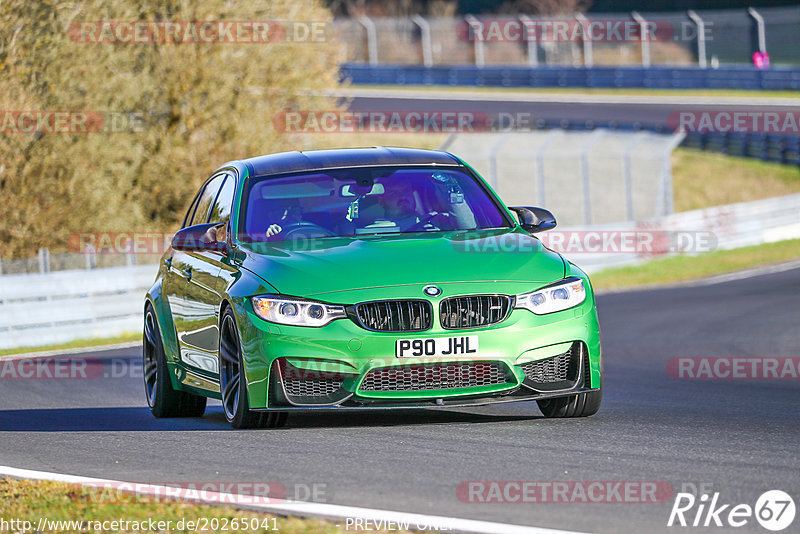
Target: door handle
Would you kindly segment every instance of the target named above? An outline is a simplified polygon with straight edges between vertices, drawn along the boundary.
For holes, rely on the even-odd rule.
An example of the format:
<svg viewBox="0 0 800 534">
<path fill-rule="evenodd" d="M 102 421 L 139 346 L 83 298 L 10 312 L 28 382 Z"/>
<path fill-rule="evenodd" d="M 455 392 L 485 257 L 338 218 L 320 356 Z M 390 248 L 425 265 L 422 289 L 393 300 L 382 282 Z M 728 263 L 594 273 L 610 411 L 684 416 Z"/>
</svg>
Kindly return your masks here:
<svg viewBox="0 0 800 534">
<path fill-rule="evenodd" d="M 188 281 L 190 281 L 192 277 L 192 270 L 191 268 L 187 268 L 183 270 L 182 273 Z"/>
</svg>

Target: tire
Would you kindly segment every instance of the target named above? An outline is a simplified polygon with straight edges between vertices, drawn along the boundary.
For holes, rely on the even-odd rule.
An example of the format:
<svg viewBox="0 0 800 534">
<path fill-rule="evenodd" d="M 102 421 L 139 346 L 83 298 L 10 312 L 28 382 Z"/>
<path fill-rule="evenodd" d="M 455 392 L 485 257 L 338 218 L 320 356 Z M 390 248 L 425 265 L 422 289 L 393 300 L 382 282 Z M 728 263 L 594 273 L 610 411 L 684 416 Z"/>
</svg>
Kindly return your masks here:
<svg viewBox="0 0 800 534">
<path fill-rule="evenodd" d="M 220 334 L 219 363 L 220 377 L 220 389 L 225 417 L 234 429 L 262 428 L 276 428 L 285 426 L 288 417 L 288 412 L 256 412 L 249 409 L 249 402 L 247 388 L 245 381 L 241 380 L 243 364 L 239 334 L 234 315 L 230 308 L 226 308 L 222 315 Z"/>
<path fill-rule="evenodd" d="M 152 306 L 148 304 L 145 309 L 143 339 L 143 371 L 145 391 L 148 404 L 153 415 L 157 418 L 200 417 L 205 413 L 207 399 L 204 397 L 173 389 L 172 384 L 157 320 Z"/>
<path fill-rule="evenodd" d="M 545 417 L 552 418 L 583 417 L 594 415 L 599 409 L 602 401 L 604 378 L 604 372 L 601 361 L 601 375 L 600 386 L 598 390 L 594 391 L 561 397 L 537 401 L 540 410 Z"/>
</svg>

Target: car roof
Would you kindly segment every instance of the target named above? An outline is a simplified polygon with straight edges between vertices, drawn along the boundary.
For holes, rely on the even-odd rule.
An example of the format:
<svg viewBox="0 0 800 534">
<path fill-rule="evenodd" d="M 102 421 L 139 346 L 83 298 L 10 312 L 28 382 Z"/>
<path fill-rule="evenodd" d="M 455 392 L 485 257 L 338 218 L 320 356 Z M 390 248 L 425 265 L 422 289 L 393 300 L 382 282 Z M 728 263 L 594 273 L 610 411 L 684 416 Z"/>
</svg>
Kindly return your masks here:
<svg viewBox="0 0 800 534">
<path fill-rule="evenodd" d="M 247 166 L 251 176 L 262 176 L 303 171 L 315 171 L 329 169 L 357 167 L 390 166 L 422 165 L 427 166 L 464 166 L 453 154 L 442 151 L 407 148 L 370 147 L 368 148 L 355 148 L 284 152 L 260 156 L 242 160 L 241 163 Z"/>
</svg>

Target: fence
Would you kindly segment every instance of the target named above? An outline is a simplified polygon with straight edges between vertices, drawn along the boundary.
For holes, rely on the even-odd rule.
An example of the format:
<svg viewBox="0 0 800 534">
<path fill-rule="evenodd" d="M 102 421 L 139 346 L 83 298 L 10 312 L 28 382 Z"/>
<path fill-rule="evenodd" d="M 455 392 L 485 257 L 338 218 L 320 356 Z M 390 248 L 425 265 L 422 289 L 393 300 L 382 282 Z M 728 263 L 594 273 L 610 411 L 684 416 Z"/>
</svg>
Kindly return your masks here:
<svg viewBox="0 0 800 534">
<path fill-rule="evenodd" d="M 629 232 L 651 236 L 661 236 L 670 241 L 671 249 L 655 254 L 644 252 L 572 252 L 568 249 L 563 252 L 566 257 L 591 274 L 600 270 L 613 267 L 633 265 L 669 255 L 684 254 L 696 255 L 711 250 L 724 250 L 767 243 L 800 238 L 800 194 L 785 196 L 695 210 L 644 220 L 590 226 L 576 226 L 556 229 L 568 236 L 573 234 L 583 236 L 590 232 L 604 236 Z M 711 242 L 698 247 L 698 240 L 704 240 L 711 236 Z"/>
<path fill-rule="evenodd" d="M 144 294 L 154 279 L 156 268 L 152 265 L 95 269 L 89 274 L 84 270 L 0 276 L 0 349 L 58 343 L 84 338 L 105 337 L 141 330 Z M 599 225 L 557 228 L 562 232 L 646 230 L 669 232 L 681 231 L 692 232 L 704 231 L 713 233 L 716 247 L 724 249 L 800 237 L 800 194 L 729 205 L 647 219 L 639 222 L 609 223 Z M 653 255 L 633 253 L 572 253 L 567 250 L 564 255 L 591 273 L 607 267 L 635 264 L 651 259 Z M 556 218 L 565 221 L 556 209 Z"/>
<path fill-rule="evenodd" d="M 692 12 L 610 14 L 592 13 L 559 18 L 526 16 L 467 16 L 463 18 L 379 18 L 335 19 L 334 27 L 342 48 L 341 63 L 448 65 L 636 65 L 696 65 L 702 67 L 730 64 L 752 64 L 752 54 L 757 51 L 768 52 L 773 65 L 800 65 L 800 6 L 740 10 L 713 10 Z M 562 35 L 556 30 L 560 26 L 566 30 Z M 614 33 L 620 27 L 624 28 L 621 33 Z"/>
<path fill-rule="evenodd" d="M 157 264 L 159 260 L 160 254 L 96 254 L 89 251 L 82 253 L 67 252 L 63 253 L 52 253 L 46 248 L 41 248 L 35 256 L 26 258 L 10 259 L 0 259 L 0 275 L 36 273 L 47 273 L 53 271 L 59 271 L 83 269 L 87 270 L 100 268 L 117 267 L 140 265 Z"/>
<path fill-rule="evenodd" d="M 700 150 L 716 152 L 734 156 L 757 159 L 800 167 L 800 136 L 791 134 L 736 133 L 706 132 L 689 132 L 684 136 L 681 146 Z M 590 131 L 600 128 L 622 132 L 653 132 L 659 134 L 666 134 L 670 133 L 666 124 L 633 123 L 590 120 L 581 121 L 537 119 L 532 126 L 541 130 L 558 129 L 576 131 Z"/>
<path fill-rule="evenodd" d="M 426 85 L 507 87 L 558 87 L 683 89 L 800 90 L 800 68 L 758 69 L 750 67 L 723 67 L 716 69 L 705 69 L 694 67 L 567 67 L 544 66 L 540 67 L 488 66 L 482 67 L 465 65 L 438 66 L 428 67 L 413 65 L 366 65 L 349 63 L 341 65 L 341 77 L 355 84 Z"/>
<path fill-rule="evenodd" d="M 453 134 L 441 148 L 469 156 L 469 161 L 492 185 L 502 198 L 513 198 L 516 204 L 545 206 L 557 213 L 561 224 L 572 225 L 641 220 L 673 213 L 673 203 L 670 154 L 683 138 L 683 134 L 664 135 L 647 132 L 617 132 L 599 128 L 591 132 L 577 132 L 555 129 L 543 131 Z"/>
<path fill-rule="evenodd" d="M 100 268 L 91 271 L 75 270 L 37 274 L 20 274 L 0 276 L 0 349 L 17 347 L 60 343 L 78 339 L 116 336 L 125 332 L 141 331 L 144 295 L 155 279 L 156 265 L 141 266 Z"/>
</svg>

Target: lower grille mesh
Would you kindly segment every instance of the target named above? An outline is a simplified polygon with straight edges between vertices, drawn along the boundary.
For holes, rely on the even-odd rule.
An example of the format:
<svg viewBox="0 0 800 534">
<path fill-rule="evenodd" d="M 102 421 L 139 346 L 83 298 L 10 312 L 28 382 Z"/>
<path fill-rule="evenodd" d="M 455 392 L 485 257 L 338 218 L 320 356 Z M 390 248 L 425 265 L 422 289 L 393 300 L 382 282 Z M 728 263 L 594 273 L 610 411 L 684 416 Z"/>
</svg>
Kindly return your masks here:
<svg viewBox="0 0 800 534">
<path fill-rule="evenodd" d="M 527 379 L 537 383 L 544 384 L 559 382 L 570 380 L 570 365 L 572 357 L 573 348 L 563 354 L 542 360 L 530 362 L 520 366 L 524 372 Z"/>
<path fill-rule="evenodd" d="M 584 387 L 591 387 L 591 371 L 589 359 L 588 355 L 588 351 L 584 351 L 583 359 L 584 379 Z"/>
<path fill-rule="evenodd" d="M 287 394 L 292 396 L 303 397 L 323 397 L 331 395 L 341 388 L 344 380 L 340 379 L 299 378 L 299 377 L 292 378 L 286 377 L 284 380 L 284 387 Z"/>
<path fill-rule="evenodd" d="M 508 383 L 514 381 L 506 367 L 502 364 L 495 362 L 464 362 L 460 363 L 432 364 L 402 367 L 391 367 L 374 369 L 368 372 L 359 388 L 364 391 L 420 391 L 484 386 Z"/>
</svg>

